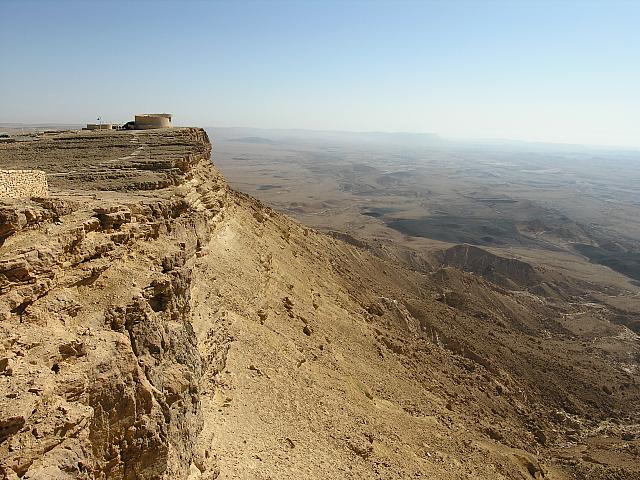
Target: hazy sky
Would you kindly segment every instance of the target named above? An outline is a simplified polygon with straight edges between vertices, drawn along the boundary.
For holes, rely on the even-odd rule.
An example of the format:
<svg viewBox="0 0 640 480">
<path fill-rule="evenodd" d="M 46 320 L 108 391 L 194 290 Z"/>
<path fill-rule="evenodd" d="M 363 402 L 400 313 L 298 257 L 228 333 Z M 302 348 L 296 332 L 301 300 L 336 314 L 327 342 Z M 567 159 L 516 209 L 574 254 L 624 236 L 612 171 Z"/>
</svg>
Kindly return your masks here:
<svg viewBox="0 0 640 480">
<path fill-rule="evenodd" d="M 0 122 L 92 122 L 99 114 L 107 121 L 125 121 L 136 112 L 174 112 L 176 123 L 184 125 L 430 132 L 459 137 L 491 137 L 640 147 L 640 1 L 447 1 L 399 2 L 368 1 L 208 2 L 31 1 L 1 0 L 0 9 Z"/>
</svg>

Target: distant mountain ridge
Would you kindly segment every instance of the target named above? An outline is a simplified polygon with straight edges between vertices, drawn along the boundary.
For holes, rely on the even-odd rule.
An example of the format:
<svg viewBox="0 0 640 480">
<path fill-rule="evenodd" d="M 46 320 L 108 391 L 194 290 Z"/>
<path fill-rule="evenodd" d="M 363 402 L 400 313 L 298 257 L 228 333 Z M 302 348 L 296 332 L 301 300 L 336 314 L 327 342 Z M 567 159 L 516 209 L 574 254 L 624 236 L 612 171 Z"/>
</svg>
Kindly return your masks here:
<svg viewBox="0 0 640 480">
<path fill-rule="evenodd" d="M 262 144 L 266 145 L 270 144 L 274 144 L 277 143 L 265 137 L 248 136 L 250 137 L 244 137 L 232 139 L 230 141 L 244 143 L 258 144 Z"/>
<path fill-rule="evenodd" d="M 433 133 L 387 132 L 376 131 L 366 132 L 332 131 L 291 129 L 267 129 L 236 127 L 207 127 L 206 130 L 218 139 L 229 141 L 264 144 L 275 142 L 295 142 L 313 140 L 322 140 L 330 142 L 349 143 L 368 143 L 410 146 L 423 145 L 436 145 L 442 143 L 444 139 Z"/>
</svg>

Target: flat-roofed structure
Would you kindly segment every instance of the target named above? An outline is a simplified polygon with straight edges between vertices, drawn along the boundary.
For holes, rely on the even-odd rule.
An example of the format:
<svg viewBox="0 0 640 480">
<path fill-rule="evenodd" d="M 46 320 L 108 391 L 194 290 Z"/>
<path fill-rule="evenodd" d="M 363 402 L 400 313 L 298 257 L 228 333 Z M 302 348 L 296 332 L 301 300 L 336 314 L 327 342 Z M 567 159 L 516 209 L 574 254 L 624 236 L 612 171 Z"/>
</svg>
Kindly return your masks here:
<svg viewBox="0 0 640 480">
<path fill-rule="evenodd" d="M 167 113 L 159 113 L 155 114 L 135 114 L 135 129 L 150 129 L 167 128 L 171 128 L 171 123 L 172 115 Z"/>
<path fill-rule="evenodd" d="M 99 124 L 87 124 L 86 129 L 87 130 L 111 130 L 115 128 L 117 128 L 118 127 L 114 125 L 109 123 L 103 123 Z"/>
</svg>

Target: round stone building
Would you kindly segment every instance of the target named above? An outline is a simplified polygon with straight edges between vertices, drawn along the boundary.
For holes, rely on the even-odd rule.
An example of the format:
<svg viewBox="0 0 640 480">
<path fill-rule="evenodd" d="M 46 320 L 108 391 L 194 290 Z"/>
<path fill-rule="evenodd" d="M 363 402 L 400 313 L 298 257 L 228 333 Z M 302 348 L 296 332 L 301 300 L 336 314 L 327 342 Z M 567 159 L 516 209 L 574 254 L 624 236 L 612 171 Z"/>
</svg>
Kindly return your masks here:
<svg viewBox="0 0 640 480">
<path fill-rule="evenodd" d="M 135 129 L 148 129 L 169 128 L 172 126 L 171 123 L 172 115 L 167 113 L 160 113 L 156 114 L 139 114 L 135 115 Z"/>
</svg>

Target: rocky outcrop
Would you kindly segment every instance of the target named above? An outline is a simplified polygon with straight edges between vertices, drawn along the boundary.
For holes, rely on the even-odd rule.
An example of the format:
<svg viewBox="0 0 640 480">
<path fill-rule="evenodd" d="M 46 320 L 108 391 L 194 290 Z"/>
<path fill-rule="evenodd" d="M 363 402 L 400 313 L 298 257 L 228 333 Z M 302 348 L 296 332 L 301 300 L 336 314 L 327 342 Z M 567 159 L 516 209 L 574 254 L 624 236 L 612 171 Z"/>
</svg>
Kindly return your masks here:
<svg viewBox="0 0 640 480">
<path fill-rule="evenodd" d="M 463 244 L 451 247 L 441 252 L 439 259 L 443 265 L 456 267 L 464 271 L 471 272 L 503 287 L 516 290 L 529 288 L 538 284 L 542 281 L 541 277 L 530 264 L 513 258 L 507 258 L 495 255 L 483 249 L 470 245 Z"/>
<path fill-rule="evenodd" d="M 128 172 L 117 181 L 136 181 L 141 169 L 179 185 L 179 189 L 162 189 L 166 182 L 154 182 L 155 192 L 142 198 L 124 193 L 115 198 L 105 193 L 87 193 L 96 187 L 97 177 L 90 172 L 74 183 L 75 195 L 3 203 L 0 208 L 2 247 L 0 251 L 0 398 L 0 473 L 9 478 L 186 478 L 191 464 L 198 461 L 194 444 L 202 425 L 199 385 L 203 365 L 191 321 L 191 265 L 224 212 L 226 187 L 209 162 L 210 146 L 203 131 L 185 128 L 166 138 L 147 134 L 145 144 L 151 146 L 153 162 L 125 160 L 112 166 Z M 111 142 L 128 142 L 136 136 L 113 134 Z M 70 161 L 86 146 L 83 142 L 67 153 Z M 185 155 L 173 145 L 174 138 L 181 138 Z M 78 141 L 66 136 L 57 146 Z M 206 198 L 199 192 L 206 188 Z"/>
<path fill-rule="evenodd" d="M 71 209 L 68 203 L 62 200 L 47 198 L 36 198 L 20 201 L 16 200 L 5 200 L 0 203 L 0 246 L 6 238 L 23 229 L 49 222 L 57 222 L 61 215 L 70 213 Z"/>
<path fill-rule="evenodd" d="M 43 135 L 34 141 L 0 145 L 0 163 L 4 169 L 39 169 L 46 172 L 49 187 L 52 192 L 89 191 L 148 191 L 179 185 L 191 169 L 202 159 L 210 156 L 211 146 L 204 130 L 176 128 L 160 132 L 148 131 L 94 131 L 50 133 Z"/>
</svg>

